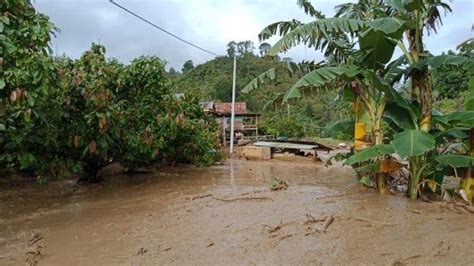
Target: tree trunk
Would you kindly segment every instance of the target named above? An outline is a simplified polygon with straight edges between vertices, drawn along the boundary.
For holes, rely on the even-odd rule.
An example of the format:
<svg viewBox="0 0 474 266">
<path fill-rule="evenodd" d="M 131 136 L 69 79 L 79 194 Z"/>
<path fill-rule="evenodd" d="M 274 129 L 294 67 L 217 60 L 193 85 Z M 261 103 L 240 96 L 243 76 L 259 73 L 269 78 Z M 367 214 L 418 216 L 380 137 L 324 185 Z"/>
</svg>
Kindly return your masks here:
<svg viewBox="0 0 474 266">
<path fill-rule="evenodd" d="M 460 185 L 460 189 L 463 189 L 466 193 L 467 197 L 470 202 L 473 202 L 474 194 L 474 168 L 472 165 L 470 168 L 466 169 L 463 177 L 461 180 Z M 474 128 L 471 128 L 470 131 L 468 156 L 474 157 Z"/>
<path fill-rule="evenodd" d="M 412 89 L 418 92 L 417 98 L 411 100 L 417 101 L 421 107 L 421 116 L 418 124 L 420 129 L 425 132 L 429 132 L 431 128 L 432 99 L 432 88 L 429 76 L 428 70 L 426 69 L 422 71 L 417 71 L 412 77 Z"/>
<path fill-rule="evenodd" d="M 102 168 L 97 162 L 93 161 L 94 162 L 89 162 L 84 166 L 83 173 L 82 175 L 78 181 L 80 183 L 99 183 L 103 181 L 102 177 L 98 175 L 98 171 Z"/>
<path fill-rule="evenodd" d="M 378 145 L 383 144 L 383 132 L 381 128 L 381 117 L 376 116 L 374 119 L 373 131 L 374 141 L 375 145 Z M 382 194 L 386 194 L 387 193 L 386 180 L 386 173 L 385 173 L 381 171 L 377 173 L 375 173 L 375 175 L 376 183 L 378 191 Z M 379 158 L 379 162 L 383 162 L 381 161 L 385 159 L 383 158 Z"/>
<path fill-rule="evenodd" d="M 354 149 L 356 153 L 370 146 L 367 135 L 367 122 L 368 122 L 366 109 L 362 103 L 359 98 L 354 102 L 353 110 L 355 115 L 354 139 Z"/>
<path fill-rule="evenodd" d="M 428 68 L 420 71 L 415 71 L 411 77 L 411 98 L 412 102 L 417 102 L 421 107 L 421 115 L 418 124 L 421 131 L 429 132 L 431 128 L 432 97 L 432 87 L 430 82 Z M 410 198 L 416 199 L 418 195 L 418 184 L 424 177 L 420 175 L 419 170 L 424 160 L 424 156 L 415 156 L 410 159 L 409 167 L 410 171 L 410 179 L 407 193 Z M 420 59 L 420 55 L 424 52 L 422 36 L 423 34 L 423 28 L 417 29 L 408 30 L 406 33 L 410 49 L 410 54 L 416 64 Z"/>
<path fill-rule="evenodd" d="M 418 123 L 421 130 L 429 132 L 431 125 L 432 99 L 432 88 L 430 80 L 429 75 L 428 69 L 424 69 L 420 71 L 415 71 L 411 77 L 411 100 L 419 103 L 422 109 L 422 114 Z M 423 28 L 418 29 L 412 29 L 407 31 L 406 34 L 409 44 L 410 54 L 413 59 L 415 64 L 420 61 L 420 55 L 424 54 L 423 39 Z"/>
<path fill-rule="evenodd" d="M 358 96 L 353 106 L 353 111 L 355 115 L 354 136 L 354 153 L 357 153 L 369 146 L 367 139 L 367 126 L 366 111 Z M 359 180 L 363 177 L 357 172 L 357 179 Z"/>
</svg>

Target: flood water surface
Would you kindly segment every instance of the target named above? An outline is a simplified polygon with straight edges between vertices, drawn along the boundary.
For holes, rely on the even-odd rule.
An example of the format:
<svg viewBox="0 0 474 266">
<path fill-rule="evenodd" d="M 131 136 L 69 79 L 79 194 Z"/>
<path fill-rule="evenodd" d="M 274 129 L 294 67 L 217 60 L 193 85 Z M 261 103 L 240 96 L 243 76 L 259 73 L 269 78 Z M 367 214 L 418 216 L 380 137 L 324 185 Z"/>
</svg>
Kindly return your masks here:
<svg viewBox="0 0 474 266">
<path fill-rule="evenodd" d="M 211 264 L 215 265 L 258 264 L 456 264 L 472 265 L 474 261 L 474 237 L 472 227 L 473 215 L 440 204 L 409 200 L 401 196 L 379 194 L 358 187 L 352 169 L 339 166 L 326 167 L 320 163 L 302 162 L 229 160 L 225 164 L 206 168 L 186 167 L 172 167 L 128 176 L 115 168 L 105 171 L 106 181 L 100 185 L 77 186 L 71 181 L 58 182 L 44 187 L 36 185 L 10 185 L 2 188 L 0 207 L 0 264 L 13 265 L 26 263 L 45 265 L 112 265 Z M 269 183 L 273 177 L 288 181 L 288 190 L 270 191 Z"/>
</svg>

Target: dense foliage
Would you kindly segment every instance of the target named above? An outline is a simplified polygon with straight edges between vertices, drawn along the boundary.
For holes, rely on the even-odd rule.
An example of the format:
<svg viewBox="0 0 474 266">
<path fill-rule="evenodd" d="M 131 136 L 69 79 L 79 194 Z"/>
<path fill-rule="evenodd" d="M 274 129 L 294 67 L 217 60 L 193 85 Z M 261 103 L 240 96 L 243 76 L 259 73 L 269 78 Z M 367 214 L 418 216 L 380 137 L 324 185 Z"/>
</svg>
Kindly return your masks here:
<svg viewBox="0 0 474 266">
<path fill-rule="evenodd" d="M 284 94 L 282 103 L 300 99 L 310 92 L 328 88 L 343 91 L 342 99 L 352 101 L 355 120 L 354 127 L 347 127 L 347 120 L 335 124 L 333 128 L 353 130 L 355 153 L 345 162 L 355 168 L 361 183 L 378 188 L 381 193 L 385 193 L 389 174 L 402 167 L 403 163 L 395 161 L 392 155 L 396 153 L 398 158 L 409 162 L 406 168 L 409 173 L 408 195 L 414 199 L 424 190 L 438 192 L 444 176 L 459 172 L 464 174 L 457 192 L 465 201 L 472 201 L 474 193 L 474 179 L 473 175 L 474 161 L 474 119 L 472 100 L 474 96 L 474 61 L 472 57 L 472 39 L 461 44 L 459 56 L 452 53 L 435 56 L 428 53 L 424 44 L 425 32 L 435 32 L 441 21 L 441 11 L 451 12 L 450 5 L 441 1 L 421 0 L 378 1 L 360 1 L 336 6 L 335 17 L 327 17 L 317 10 L 306 0 L 296 1 L 313 20 L 304 24 L 297 20 L 276 22 L 263 29 L 259 36 L 262 42 L 277 34 L 282 37 L 267 51 L 269 55 L 274 56 L 302 43 L 321 51 L 326 55 L 326 61 L 313 67 Z M 444 114 L 433 110 L 434 91 L 442 97 L 454 96 L 468 89 L 464 109 L 459 105 L 454 113 Z M 264 73 L 246 87 L 247 92 L 259 88 L 260 79 L 267 78 L 274 79 L 273 75 Z M 402 87 L 407 88 L 408 96 L 395 87 L 398 82 L 406 82 Z M 397 47 L 404 54 L 396 59 L 391 59 Z M 384 137 L 386 130 L 391 133 Z"/>
<path fill-rule="evenodd" d="M 166 73 L 164 62 L 156 57 L 142 57 L 135 59 L 127 66 L 105 57 L 105 47 L 95 44 L 77 60 L 51 57 L 48 51 L 48 43 L 54 27 L 45 16 L 36 12 L 28 1 L 7 1 L 7 6 L 2 6 L 1 29 L 3 33 L 1 62 L 2 66 L 0 108 L 0 165 L 2 169 L 9 169 L 36 176 L 66 176 L 75 173 L 81 174 L 83 178 L 93 181 L 99 180 L 97 171 L 113 162 L 121 163 L 130 170 L 157 162 L 211 164 L 218 156 L 215 150 L 217 135 L 212 121 L 207 121 L 198 103 L 197 98 L 190 94 L 178 99 L 171 89 L 171 82 Z"/>
</svg>

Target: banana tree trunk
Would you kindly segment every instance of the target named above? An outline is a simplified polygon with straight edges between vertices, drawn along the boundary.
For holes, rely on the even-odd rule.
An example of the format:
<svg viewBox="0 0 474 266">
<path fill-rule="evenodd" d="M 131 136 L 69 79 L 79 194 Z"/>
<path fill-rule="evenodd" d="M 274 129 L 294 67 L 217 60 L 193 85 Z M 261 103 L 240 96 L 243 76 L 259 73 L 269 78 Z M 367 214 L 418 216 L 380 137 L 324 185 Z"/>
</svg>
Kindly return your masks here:
<svg viewBox="0 0 474 266">
<path fill-rule="evenodd" d="M 428 69 L 422 69 L 424 70 L 414 72 L 411 78 L 411 100 L 419 103 L 422 109 L 422 114 L 419 123 L 420 129 L 426 132 L 429 132 L 431 124 L 432 100 L 432 89 Z M 423 33 L 423 24 L 420 23 L 421 13 L 416 13 L 417 28 L 409 30 L 406 33 L 409 45 L 411 59 L 413 63 L 417 63 L 420 59 L 420 55 L 424 54 Z"/>
<path fill-rule="evenodd" d="M 470 168 L 465 170 L 464 176 L 461 180 L 460 185 L 460 189 L 463 189 L 466 193 L 467 197 L 470 202 L 473 202 L 474 194 L 474 168 L 472 165 Z M 470 132 L 469 145 L 469 149 L 468 156 L 474 157 L 474 128 L 471 128 Z"/>
<path fill-rule="evenodd" d="M 432 99 L 432 87 L 430 82 L 428 69 L 414 72 L 411 78 L 411 100 L 420 104 L 422 110 L 418 125 L 421 131 L 429 132 L 431 127 Z M 420 59 L 420 55 L 424 53 L 423 42 L 423 27 L 420 21 L 421 18 L 419 13 L 417 13 L 416 24 L 422 28 L 410 29 L 406 33 L 410 49 L 410 54 L 412 63 L 417 63 Z M 407 193 L 410 198 L 415 199 L 418 197 L 418 184 L 423 178 L 420 171 L 424 158 L 423 156 L 415 156 L 409 159 L 410 178 Z"/>
<path fill-rule="evenodd" d="M 358 97 L 354 104 L 353 109 L 355 116 L 354 146 L 354 150 L 356 153 L 370 146 L 367 135 L 368 125 L 369 120 L 368 118 L 366 109 Z"/>
<path fill-rule="evenodd" d="M 376 115 L 373 128 L 373 132 L 375 145 L 378 145 L 383 144 L 383 132 L 381 126 L 381 117 L 377 116 Z M 376 183 L 378 191 L 382 194 L 386 194 L 387 190 L 386 183 L 386 178 L 387 174 L 382 171 L 375 173 L 375 175 Z M 379 160 L 381 163 L 384 158 L 379 158 Z"/>
<path fill-rule="evenodd" d="M 408 186 L 407 195 L 412 199 L 417 199 L 418 197 L 418 185 L 420 181 L 421 176 L 419 172 L 420 170 L 423 158 L 422 156 L 412 156 L 414 157 L 410 158 L 409 164 L 409 168 L 410 172 Z"/>
<path fill-rule="evenodd" d="M 378 111 L 374 118 L 374 123 L 372 131 L 372 135 L 374 136 L 374 143 L 375 145 L 379 145 L 383 144 L 383 140 L 382 119 L 383 107 L 382 105 L 382 110 Z M 387 189 L 387 173 L 384 172 L 382 168 L 381 168 L 378 173 L 375 173 L 375 183 L 377 184 L 377 188 L 380 194 L 386 194 L 388 190 Z M 380 164 L 382 167 L 384 158 L 379 158 Z"/>
<path fill-rule="evenodd" d="M 367 116 L 367 112 L 359 97 L 358 96 L 353 105 L 353 111 L 355 116 L 354 137 L 354 153 L 357 153 L 368 147 L 371 144 L 368 142 L 367 131 L 367 123 L 368 121 Z M 357 172 L 358 181 L 363 177 Z"/>
<path fill-rule="evenodd" d="M 412 78 L 412 91 L 415 91 L 417 97 L 411 100 L 418 101 L 421 107 L 421 116 L 418 124 L 420 129 L 425 132 L 429 132 L 431 127 L 432 100 L 432 88 L 429 76 L 428 70 L 424 70 L 415 73 Z"/>
<path fill-rule="evenodd" d="M 363 102 L 359 96 L 354 104 L 354 110 L 356 118 L 354 137 L 354 152 L 357 153 L 364 149 L 373 145 L 383 144 L 383 132 L 381 126 L 382 115 L 384 107 L 384 103 L 381 104 L 378 109 L 373 106 L 366 106 L 371 102 L 367 99 Z M 378 172 L 373 174 L 373 178 L 375 179 L 375 183 L 380 193 L 384 194 L 387 192 L 386 183 L 386 174 L 384 173 Z M 369 131 L 371 133 L 371 137 L 367 136 Z M 362 176 L 358 176 L 359 180 Z"/>
</svg>

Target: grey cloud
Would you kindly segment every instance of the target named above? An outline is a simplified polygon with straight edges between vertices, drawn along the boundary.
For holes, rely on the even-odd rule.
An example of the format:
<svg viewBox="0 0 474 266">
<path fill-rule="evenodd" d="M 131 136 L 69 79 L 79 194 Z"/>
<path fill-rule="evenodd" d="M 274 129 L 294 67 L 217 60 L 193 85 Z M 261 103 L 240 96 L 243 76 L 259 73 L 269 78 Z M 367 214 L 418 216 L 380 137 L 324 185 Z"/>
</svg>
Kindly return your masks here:
<svg viewBox="0 0 474 266">
<path fill-rule="evenodd" d="M 189 46 L 150 26 L 111 4 L 106 0 L 39 0 L 34 3 L 38 10 L 48 15 L 61 30 L 51 47 L 76 59 L 82 52 L 89 48 L 91 42 L 99 42 L 106 46 L 108 56 L 113 57 L 125 62 L 141 55 L 156 55 L 168 61 L 170 66 L 179 69 L 186 60 L 191 59 L 198 65 L 214 57 Z M 264 27 L 272 22 L 295 18 L 307 22 L 310 18 L 290 0 L 255 0 L 147 0 L 136 1 L 128 0 L 114 0 L 160 26 L 188 40 L 216 53 L 225 54 L 226 44 L 232 40 L 253 40 L 258 47 L 257 33 Z M 455 45 L 473 34 L 469 31 L 472 24 L 472 1 L 462 0 L 453 2 L 454 13 L 444 18 L 444 25 L 436 35 L 429 38 L 426 43 L 430 51 L 437 53 L 455 48 Z M 320 53 L 300 46 L 283 55 L 299 60 L 323 59 Z M 314 6 L 328 15 L 332 15 L 334 6 L 344 1 L 313 0 Z"/>
</svg>

